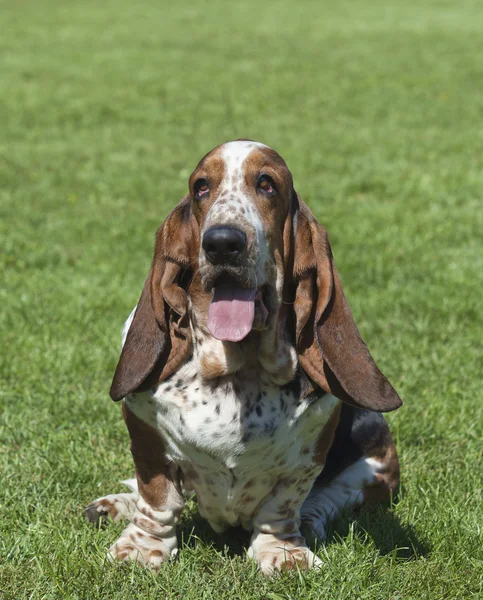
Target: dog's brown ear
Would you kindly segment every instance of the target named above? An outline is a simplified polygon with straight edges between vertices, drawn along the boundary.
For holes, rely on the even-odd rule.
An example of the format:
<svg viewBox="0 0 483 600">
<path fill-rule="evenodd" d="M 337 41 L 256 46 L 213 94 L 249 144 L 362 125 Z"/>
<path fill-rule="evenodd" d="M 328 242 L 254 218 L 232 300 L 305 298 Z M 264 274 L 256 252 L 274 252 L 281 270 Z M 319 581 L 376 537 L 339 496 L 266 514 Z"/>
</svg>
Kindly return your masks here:
<svg viewBox="0 0 483 600">
<path fill-rule="evenodd" d="M 335 267 L 327 234 L 306 205 L 297 198 L 293 199 L 297 205 L 293 221 L 294 236 L 293 273 L 296 290 L 294 309 L 297 350 L 301 367 L 316 384 L 345 402 L 369 410 L 385 412 L 397 409 L 402 403 L 397 393 L 376 365 L 355 324 Z"/>
<path fill-rule="evenodd" d="M 187 307 L 187 292 L 191 278 L 190 274 L 196 267 L 197 256 L 196 249 L 199 237 L 196 222 L 192 216 L 189 197 L 185 197 L 171 213 L 157 232 L 153 262 L 125 340 L 110 390 L 111 398 L 116 401 L 135 391 L 142 391 L 168 377 L 185 361 L 191 350 L 191 337 Z"/>
</svg>

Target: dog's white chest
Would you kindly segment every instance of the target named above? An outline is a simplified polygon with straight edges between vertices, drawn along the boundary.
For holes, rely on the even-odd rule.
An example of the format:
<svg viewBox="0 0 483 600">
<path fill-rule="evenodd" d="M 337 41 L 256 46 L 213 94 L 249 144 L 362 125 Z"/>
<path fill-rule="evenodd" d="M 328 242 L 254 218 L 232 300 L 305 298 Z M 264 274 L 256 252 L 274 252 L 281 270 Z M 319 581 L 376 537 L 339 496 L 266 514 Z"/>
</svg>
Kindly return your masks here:
<svg viewBox="0 0 483 600">
<path fill-rule="evenodd" d="M 126 398 L 130 410 L 161 433 L 167 445 L 167 454 L 182 469 L 186 487 L 196 491 L 200 513 L 217 529 L 240 523 L 248 527 L 254 510 L 285 477 L 297 478 L 297 474 L 315 477 L 323 466 L 314 463 L 315 446 L 322 430 L 338 403 L 337 399 L 330 395 L 299 401 L 295 391 L 287 387 L 274 386 L 263 382 L 263 376 L 243 372 L 209 381 L 199 378 L 194 361 L 190 361 L 171 378 L 151 391 Z"/>
</svg>

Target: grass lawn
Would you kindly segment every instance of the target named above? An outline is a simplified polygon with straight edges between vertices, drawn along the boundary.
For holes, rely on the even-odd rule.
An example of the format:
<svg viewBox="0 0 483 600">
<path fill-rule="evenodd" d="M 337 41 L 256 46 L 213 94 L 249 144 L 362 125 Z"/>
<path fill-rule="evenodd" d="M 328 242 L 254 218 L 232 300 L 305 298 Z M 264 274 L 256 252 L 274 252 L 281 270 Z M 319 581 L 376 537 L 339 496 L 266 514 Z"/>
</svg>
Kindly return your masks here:
<svg viewBox="0 0 483 600">
<path fill-rule="evenodd" d="M 316 0 L 221 2 L 112 1 L 0 0 L 0 190 L 1 230 L 0 559 L 0 599 L 92 598 L 267 599 L 462 599 L 483 597 L 483 424 L 481 335 L 483 276 L 483 2 L 347 0 L 327 4 Z M 200 519 L 193 504 L 183 519 L 181 556 L 156 575 L 139 568 L 110 566 L 103 557 L 123 526 L 95 530 L 84 521 L 82 507 L 100 495 L 124 490 L 118 481 L 133 474 L 127 434 L 118 406 L 107 395 L 119 348 L 121 325 L 139 296 L 151 259 L 155 229 L 186 191 L 188 175 L 204 153 L 222 141 L 246 136 L 269 144 L 286 157 L 299 191 L 328 229 L 339 270 L 357 322 L 378 363 L 405 400 L 404 408 L 388 417 L 401 456 L 402 480 L 400 499 L 389 509 L 338 519 L 320 553 L 323 571 L 264 580 L 245 556 L 246 538 L 237 532 L 217 537 Z"/>
</svg>

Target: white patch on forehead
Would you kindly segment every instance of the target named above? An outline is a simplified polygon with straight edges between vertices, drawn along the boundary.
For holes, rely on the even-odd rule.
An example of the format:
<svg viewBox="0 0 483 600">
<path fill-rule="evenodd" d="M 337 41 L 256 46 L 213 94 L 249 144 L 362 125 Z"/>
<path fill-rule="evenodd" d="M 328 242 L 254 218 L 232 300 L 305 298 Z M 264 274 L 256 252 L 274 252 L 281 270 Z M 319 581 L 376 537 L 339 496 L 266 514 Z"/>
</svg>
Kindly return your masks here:
<svg viewBox="0 0 483 600">
<path fill-rule="evenodd" d="M 213 204 L 207 215 L 204 226 L 204 230 L 214 226 L 221 226 L 225 225 L 238 227 L 246 233 L 248 239 L 249 257 L 255 264 L 255 276 L 258 283 L 262 284 L 266 281 L 265 267 L 269 260 L 269 253 L 262 221 L 260 215 L 252 197 L 256 190 L 250 191 L 245 181 L 245 166 L 246 160 L 255 149 L 270 148 L 260 142 L 246 141 L 232 141 L 221 146 L 221 157 L 224 162 L 224 175 L 218 191 L 218 197 Z M 200 258 L 200 266 L 204 265 L 206 255 L 202 252 Z"/>
<path fill-rule="evenodd" d="M 268 146 L 257 142 L 247 141 L 235 141 L 224 144 L 221 148 L 221 156 L 225 163 L 225 167 L 223 179 L 220 185 L 219 193 L 220 199 L 224 199 L 223 203 L 216 201 L 210 210 L 208 214 L 205 226 L 208 227 L 211 221 L 216 220 L 221 223 L 234 219 L 232 218 L 249 221 L 256 229 L 261 225 L 259 217 L 256 213 L 255 215 L 249 199 L 243 190 L 244 178 L 244 164 L 249 155 L 257 148 L 268 148 Z M 238 213 L 241 205 L 246 212 L 244 219 Z"/>
<path fill-rule="evenodd" d="M 242 183 L 242 167 L 245 161 L 254 149 L 259 148 L 269 148 L 265 145 L 257 142 L 247 141 L 233 141 L 225 144 L 222 148 L 222 156 L 225 162 L 225 182 Z"/>
</svg>

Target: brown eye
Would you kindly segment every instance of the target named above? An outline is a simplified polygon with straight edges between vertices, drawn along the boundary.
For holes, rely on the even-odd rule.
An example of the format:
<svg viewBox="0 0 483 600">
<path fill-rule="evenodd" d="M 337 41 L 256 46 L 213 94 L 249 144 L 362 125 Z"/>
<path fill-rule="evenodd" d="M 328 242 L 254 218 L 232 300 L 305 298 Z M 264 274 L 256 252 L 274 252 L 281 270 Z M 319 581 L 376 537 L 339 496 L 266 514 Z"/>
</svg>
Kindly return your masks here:
<svg viewBox="0 0 483 600">
<path fill-rule="evenodd" d="M 206 196 L 209 192 L 209 185 L 206 179 L 199 179 L 195 184 L 195 195 L 199 198 Z"/>
<path fill-rule="evenodd" d="M 259 179 L 257 185 L 257 187 L 261 190 L 266 193 L 270 193 L 274 191 L 274 187 L 272 179 L 266 175 L 262 175 Z"/>
</svg>

